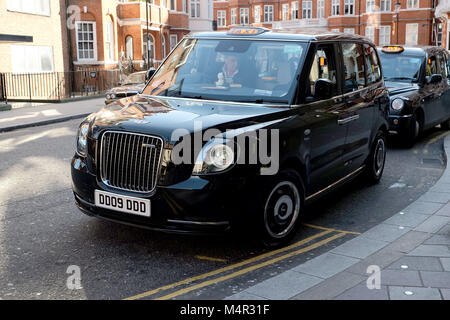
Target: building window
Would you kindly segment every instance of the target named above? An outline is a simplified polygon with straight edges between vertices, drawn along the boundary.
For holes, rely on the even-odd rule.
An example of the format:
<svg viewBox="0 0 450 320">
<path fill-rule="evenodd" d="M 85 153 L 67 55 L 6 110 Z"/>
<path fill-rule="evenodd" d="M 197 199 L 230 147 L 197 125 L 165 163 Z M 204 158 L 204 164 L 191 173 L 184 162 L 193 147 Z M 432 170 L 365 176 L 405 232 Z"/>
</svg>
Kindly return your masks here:
<svg viewBox="0 0 450 320">
<path fill-rule="evenodd" d="M 231 18 L 230 23 L 231 25 L 235 25 L 237 20 L 237 13 L 236 15 L 237 10 L 236 8 L 232 8 L 230 11 L 230 20 Z"/>
<path fill-rule="evenodd" d="M 388 12 L 391 11 L 391 0 L 380 0 L 380 11 L 384 12 Z"/>
<path fill-rule="evenodd" d="M 338 28 L 332 28 L 330 31 L 339 33 L 340 31 L 340 29 Z"/>
<path fill-rule="evenodd" d="M 367 26 L 365 29 L 365 36 L 371 40 L 373 42 L 375 42 L 375 27 L 373 26 Z"/>
<path fill-rule="evenodd" d="M 369 13 L 373 13 L 375 10 L 375 0 L 366 0 L 366 12 Z"/>
<path fill-rule="evenodd" d="M 182 4 L 182 12 L 186 12 L 185 13 L 187 12 L 186 1 L 188 0 L 181 0 Z"/>
<path fill-rule="evenodd" d="M 325 9 L 324 0 L 318 0 L 317 5 L 317 18 L 324 18 L 325 14 Z"/>
<path fill-rule="evenodd" d="M 332 0 L 332 8 L 331 15 L 334 16 L 339 15 L 340 13 L 340 0 Z"/>
<path fill-rule="evenodd" d="M 7 10 L 12 11 L 41 15 L 50 16 L 50 0 L 7 0 Z"/>
<path fill-rule="evenodd" d="M 272 22 L 273 20 L 273 5 L 265 5 L 264 8 L 264 22 Z"/>
<path fill-rule="evenodd" d="M 161 58 L 165 58 L 167 54 L 166 41 L 164 34 L 161 34 L 161 38 L 162 50 L 163 57 Z"/>
<path fill-rule="evenodd" d="M 176 34 L 172 34 L 171 36 L 170 34 L 170 50 L 171 50 L 177 45 L 178 41 L 178 36 Z"/>
<path fill-rule="evenodd" d="M 261 21 L 261 7 L 259 6 L 255 6 L 254 11 L 254 22 L 256 23 L 260 23 Z"/>
<path fill-rule="evenodd" d="M 295 20 L 299 18 L 298 11 L 298 2 L 296 1 L 291 3 L 291 20 Z"/>
<path fill-rule="evenodd" d="M 83 22 L 77 21 L 76 24 L 77 34 L 76 32 L 77 50 L 77 56 L 78 60 L 97 60 L 96 35 L 96 22 Z"/>
<path fill-rule="evenodd" d="M 443 27 L 443 25 L 442 23 L 438 23 L 436 26 L 436 46 L 442 46 Z"/>
<path fill-rule="evenodd" d="M 382 46 L 389 45 L 390 43 L 391 27 L 389 26 L 380 26 L 379 31 L 379 44 L 377 45 Z"/>
<path fill-rule="evenodd" d="M 12 73 L 35 73 L 52 72 L 54 71 L 53 56 L 53 48 L 49 46 L 31 46 L 11 45 L 11 53 Z"/>
<path fill-rule="evenodd" d="M 408 45 L 417 45 L 418 43 L 418 24 L 416 23 L 414 24 L 406 24 L 406 39 L 405 44 Z"/>
<path fill-rule="evenodd" d="M 419 0 L 407 0 L 407 8 L 410 9 L 415 9 L 419 8 Z"/>
<path fill-rule="evenodd" d="M 344 0 L 344 15 L 353 15 L 354 13 L 354 0 Z"/>
<path fill-rule="evenodd" d="M 134 59 L 133 50 L 133 38 L 131 36 L 127 36 L 125 41 L 126 55 L 126 59 L 128 60 L 132 60 Z"/>
<path fill-rule="evenodd" d="M 143 56 L 144 60 L 147 60 L 147 56 L 149 53 L 149 59 L 153 60 L 154 58 L 154 39 L 152 35 L 150 34 L 149 33 L 149 38 L 147 41 L 147 33 L 145 33 L 143 37 L 143 52 L 144 52 Z"/>
<path fill-rule="evenodd" d="M 109 61 L 113 61 L 114 59 L 114 33 L 113 22 L 111 21 L 107 21 L 106 23 L 105 46 L 106 60 Z"/>
<path fill-rule="evenodd" d="M 283 4 L 282 7 L 282 20 L 284 21 L 288 20 L 289 16 L 289 4 Z"/>
<path fill-rule="evenodd" d="M 176 0 L 170 0 L 170 10 L 176 10 Z"/>
<path fill-rule="evenodd" d="M 191 18 L 199 18 L 200 16 L 200 0 L 190 0 L 191 6 L 190 4 L 191 12 Z"/>
<path fill-rule="evenodd" d="M 355 34 L 355 29 L 353 28 L 344 28 L 343 31 L 344 33 L 349 34 Z"/>
<path fill-rule="evenodd" d="M 311 19 L 312 17 L 312 1 L 303 1 L 302 4 L 302 18 L 305 19 Z"/>
<path fill-rule="evenodd" d="M 217 13 L 217 26 L 220 27 L 225 27 L 226 25 L 226 11 L 222 10 L 218 10 Z"/>
<path fill-rule="evenodd" d="M 243 25 L 248 25 L 249 23 L 249 8 L 240 8 L 240 24 Z"/>
<path fill-rule="evenodd" d="M 160 4 L 162 8 L 163 6 L 165 9 L 166 5 L 166 0 L 160 0 Z"/>
</svg>

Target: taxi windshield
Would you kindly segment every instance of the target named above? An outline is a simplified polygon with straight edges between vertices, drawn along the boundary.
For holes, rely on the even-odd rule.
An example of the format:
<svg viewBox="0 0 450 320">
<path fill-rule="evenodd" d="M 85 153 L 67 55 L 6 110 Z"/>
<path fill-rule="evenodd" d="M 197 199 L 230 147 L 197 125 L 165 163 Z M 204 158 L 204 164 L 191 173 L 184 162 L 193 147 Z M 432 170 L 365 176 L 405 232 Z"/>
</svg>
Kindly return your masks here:
<svg viewBox="0 0 450 320">
<path fill-rule="evenodd" d="M 295 88 L 297 71 L 299 66 L 303 59 L 306 43 L 270 40 L 212 39 L 185 39 L 176 47 L 155 74 L 142 93 L 148 95 L 166 96 L 241 102 L 289 104 Z"/>
<path fill-rule="evenodd" d="M 384 77 L 385 81 L 394 81 L 417 82 L 420 75 L 420 69 L 424 58 L 420 56 L 416 56 L 408 55 L 402 53 L 398 54 L 385 53 L 381 53 L 380 57 L 383 69 Z"/>
</svg>

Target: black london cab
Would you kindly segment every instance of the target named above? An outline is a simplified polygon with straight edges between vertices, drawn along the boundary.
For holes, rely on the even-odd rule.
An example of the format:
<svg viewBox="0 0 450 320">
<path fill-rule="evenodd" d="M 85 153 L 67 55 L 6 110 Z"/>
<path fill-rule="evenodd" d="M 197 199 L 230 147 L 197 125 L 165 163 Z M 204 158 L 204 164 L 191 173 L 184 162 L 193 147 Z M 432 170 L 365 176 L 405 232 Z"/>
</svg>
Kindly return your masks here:
<svg viewBox="0 0 450 320">
<path fill-rule="evenodd" d="M 390 94 L 389 125 L 389 133 L 400 136 L 408 146 L 413 144 L 420 132 L 440 124 L 445 129 L 450 129 L 450 88 L 449 84 L 450 78 L 449 57 L 447 52 L 444 48 L 431 46 L 419 47 L 386 46 L 378 49 L 384 73 L 385 82 Z"/>
<path fill-rule="evenodd" d="M 109 220 L 166 232 L 214 233 L 236 227 L 253 232 L 268 246 L 281 245 L 293 236 L 306 203 L 325 195 L 334 188 L 362 173 L 371 184 L 379 181 L 384 169 L 388 123 L 389 96 L 385 87 L 378 53 L 373 43 L 362 37 L 331 33 L 301 33 L 297 31 L 272 31 L 262 28 L 239 27 L 226 32 L 213 32 L 188 35 L 173 49 L 139 94 L 115 101 L 87 117 L 80 125 L 77 138 L 77 149 L 72 162 L 73 189 L 77 206 L 86 214 Z"/>
</svg>

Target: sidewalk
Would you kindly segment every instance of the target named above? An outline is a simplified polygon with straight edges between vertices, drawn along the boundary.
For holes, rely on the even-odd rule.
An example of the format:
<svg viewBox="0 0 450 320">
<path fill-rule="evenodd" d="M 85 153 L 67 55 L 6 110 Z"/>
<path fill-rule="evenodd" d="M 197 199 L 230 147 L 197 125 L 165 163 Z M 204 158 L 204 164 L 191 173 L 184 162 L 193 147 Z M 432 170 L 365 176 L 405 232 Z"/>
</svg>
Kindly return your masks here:
<svg viewBox="0 0 450 320">
<path fill-rule="evenodd" d="M 93 112 L 99 110 L 104 104 L 104 98 L 96 98 L 94 99 L 83 100 L 63 103 L 47 104 L 39 106 L 29 107 L 24 107 L 0 112 L 0 132 L 4 132 L 34 126 L 43 125 L 70 120 L 71 119 L 82 118 Z"/>
<path fill-rule="evenodd" d="M 400 212 L 359 236 L 320 256 L 226 298 L 232 300 L 286 299 L 301 300 L 321 299 L 388 300 L 450 300 L 450 169 L 448 165 L 440 180 L 426 193 L 416 201 Z M 373 273 L 367 273 L 369 265 L 380 267 L 380 289 L 368 289 L 367 283 L 373 284 L 369 277 L 373 278 Z M 447 159 L 450 154 L 450 136 L 446 136 L 444 144 Z"/>
</svg>

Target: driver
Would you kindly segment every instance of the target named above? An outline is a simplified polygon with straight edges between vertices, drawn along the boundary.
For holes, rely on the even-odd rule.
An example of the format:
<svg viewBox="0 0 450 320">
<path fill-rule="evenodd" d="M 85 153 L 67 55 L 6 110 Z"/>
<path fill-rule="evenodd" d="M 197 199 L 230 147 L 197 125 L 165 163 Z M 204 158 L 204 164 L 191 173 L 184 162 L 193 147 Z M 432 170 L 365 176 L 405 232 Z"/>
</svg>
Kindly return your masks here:
<svg viewBox="0 0 450 320">
<path fill-rule="evenodd" d="M 224 57 L 224 64 L 222 68 L 221 72 L 218 73 L 217 78 L 217 85 L 221 85 L 242 84 L 242 74 L 239 69 L 239 63 L 237 55 L 230 53 L 226 53 Z"/>
</svg>

